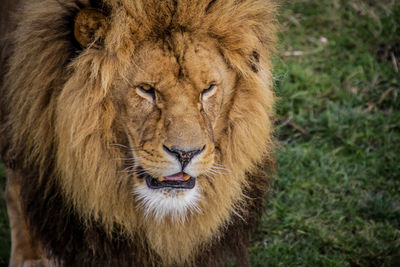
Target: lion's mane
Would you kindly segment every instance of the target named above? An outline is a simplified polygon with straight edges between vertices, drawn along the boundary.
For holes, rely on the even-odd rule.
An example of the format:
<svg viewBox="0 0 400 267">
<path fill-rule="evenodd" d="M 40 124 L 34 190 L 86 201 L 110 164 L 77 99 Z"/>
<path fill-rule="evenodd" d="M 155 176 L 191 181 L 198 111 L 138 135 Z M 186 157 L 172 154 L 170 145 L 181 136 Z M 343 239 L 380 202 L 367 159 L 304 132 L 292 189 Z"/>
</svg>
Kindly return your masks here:
<svg viewBox="0 0 400 267">
<path fill-rule="evenodd" d="M 63 1 L 44 0 L 40 1 L 23 1 L 16 18 L 17 27 L 6 40 L 7 49 L 3 49 L 3 62 L 0 94 L 1 151 L 6 167 L 21 173 L 23 177 L 21 195 L 24 210 L 34 237 L 41 242 L 50 257 L 67 266 L 142 266 L 163 264 L 216 265 L 225 253 L 232 253 L 240 264 L 245 264 L 247 256 L 248 231 L 260 216 L 263 201 L 268 185 L 268 178 L 263 168 L 271 169 L 273 165 L 272 151 L 274 146 L 272 135 L 273 95 L 270 57 L 274 47 L 276 26 L 274 2 L 269 0 L 203 0 L 195 1 L 123 0 L 87 1 L 69 0 Z M 219 50 L 225 61 L 240 77 L 224 125 L 218 125 L 216 142 L 220 151 L 219 162 L 231 171 L 215 178 L 212 185 L 204 190 L 206 200 L 201 205 L 202 212 L 177 227 L 167 220 L 159 225 L 148 225 L 149 221 L 139 213 L 136 201 L 129 191 L 129 178 L 121 170 L 124 166 L 116 159 L 125 157 L 123 148 L 111 144 L 124 143 L 123 130 L 115 122 L 118 112 L 110 95 L 110 89 L 114 80 L 130 59 L 128 52 L 135 50 L 137 44 L 150 37 L 161 40 L 173 30 L 209 35 L 217 41 Z M 106 48 L 84 50 L 75 41 L 72 30 L 74 17 L 80 10 L 89 5 L 104 9 L 108 15 L 110 27 Z M 228 183 L 233 189 L 226 188 Z"/>
</svg>

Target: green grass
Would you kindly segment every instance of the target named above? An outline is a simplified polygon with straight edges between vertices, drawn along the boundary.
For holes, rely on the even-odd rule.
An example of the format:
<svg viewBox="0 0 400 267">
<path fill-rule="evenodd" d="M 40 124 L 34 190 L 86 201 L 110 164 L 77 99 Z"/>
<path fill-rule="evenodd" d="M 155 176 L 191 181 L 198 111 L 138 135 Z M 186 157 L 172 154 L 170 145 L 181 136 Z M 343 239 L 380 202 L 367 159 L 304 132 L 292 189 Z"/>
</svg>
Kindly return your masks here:
<svg viewBox="0 0 400 267">
<path fill-rule="evenodd" d="M 400 73 L 396 68 L 400 68 L 400 4 L 395 0 L 292 0 L 282 4 L 280 17 L 281 25 L 279 56 L 275 58 L 275 81 L 277 94 L 280 98 L 277 108 L 278 115 L 277 132 L 281 147 L 277 154 L 279 170 L 267 203 L 268 209 L 263 217 L 260 233 L 253 237 L 251 249 L 251 266 L 400 266 Z M 4 201 L 0 205 L 0 264 L 7 262 L 9 250 L 9 235 Z M 0 166 L 0 188 L 4 189 L 5 179 Z M 296 50 L 299 56 L 289 56 Z"/>
<path fill-rule="evenodd" d="M 280 20 L 282 24 L 280 56 L 275 59 L 276 90 L 280 100 L 277 107 L 279 119 L 277 134 L 281 142 L 281 149 L 277 154 L 279 161 L 279 171 L 267 203 L 268 209 L 263 218 L 261 233 L 254 236 L 251 251 L 251 266 L 400 266 L 400 98 L 400 76 L 392 59 L 400 60 L 400 5 L 394 1 L 371 1 L 293 0 L 282 5 Z M 289 56 L 296 50 L 299 56 Z"/>
</svg>

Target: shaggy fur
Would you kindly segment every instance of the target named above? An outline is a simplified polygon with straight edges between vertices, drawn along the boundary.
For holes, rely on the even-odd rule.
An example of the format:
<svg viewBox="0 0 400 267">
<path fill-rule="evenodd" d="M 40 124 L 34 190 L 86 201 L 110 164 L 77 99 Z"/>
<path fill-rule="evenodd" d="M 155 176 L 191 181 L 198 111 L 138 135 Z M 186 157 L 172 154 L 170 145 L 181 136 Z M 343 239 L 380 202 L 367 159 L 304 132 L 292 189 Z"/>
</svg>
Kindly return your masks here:
<svg viewBox="0 0 400 267">
<path fill-rule="evenodd" d="M 270 58 L 275 40 L 275 4 L 269 0 L 216 0 L 180 1 L 136 0 L 76 1 L 39 0 L 22 2 L 15 20 L 17 27 L 2 45 L 2 67 L 0 109 L 1 151 L 8 170 L 20 173 L 22 209 L 32 235 L 41 245 L 44 255 L 56 264 L 68 266 L 193 266 L 214 266 L 229 254 L 234 256 L 240 265 L 246 265 L 248 231 L 260 216 L 263 199 L 268 187 L 267 176 L 259 165 L 273 166 L 272 152 L 274 145 L 272 136 L 273 96 Z M 138 193 L 145 183 L 135 168 L 139 165 L 154 177 L 162 177 L 176 172 L 174 159 L 161 150 L 163 146 L 205 147 L 204 151 L 187 166 L 188 172 L 197 179 L 199 194 L 187 210 L 184 202 L 159 216 L 145 210 L 157 210 L 155 204 Z M 81 47 L 74 37 L 74 18 L 81 9 L 89 6 L 101 9 L 107 16 L 107 31 L 87 47 Z M 154 101 L 137 86 L 143 82 L 154 83 L 158 90 Z M 216 81 L 216 90 L 208 94 L 201 92 Z M 175 214 L 184 214 L 177 220 Z"/>
</svg>

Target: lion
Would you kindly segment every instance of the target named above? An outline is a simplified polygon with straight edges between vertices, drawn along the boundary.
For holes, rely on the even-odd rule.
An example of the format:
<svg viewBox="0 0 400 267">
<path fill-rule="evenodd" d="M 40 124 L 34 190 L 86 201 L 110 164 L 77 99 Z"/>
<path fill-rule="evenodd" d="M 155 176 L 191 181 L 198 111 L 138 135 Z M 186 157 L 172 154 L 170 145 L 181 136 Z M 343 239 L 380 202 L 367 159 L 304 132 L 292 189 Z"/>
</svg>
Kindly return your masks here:
<svg viewBox="0 0 400 267">
<path fill-rule="evenodd" d="M 11 266 L 223 266 L 228 259 L 235 260 L 240 267 L 248 265 L 247 252 L 250 229 L 254 230 L 261 215 L 270 177 L 274 168 L 274 143 L 273 132 L 274 100 L 271 58 L 274 52 L 276 25 L 276 3 L 271 0 L 164 0 L 105 0 L 101 1 L 75 0 L 2 1 L 2 28 L 0 92 L 0 147 L 8 178 L 6 193 L 12 236 Z"/>
</svg>

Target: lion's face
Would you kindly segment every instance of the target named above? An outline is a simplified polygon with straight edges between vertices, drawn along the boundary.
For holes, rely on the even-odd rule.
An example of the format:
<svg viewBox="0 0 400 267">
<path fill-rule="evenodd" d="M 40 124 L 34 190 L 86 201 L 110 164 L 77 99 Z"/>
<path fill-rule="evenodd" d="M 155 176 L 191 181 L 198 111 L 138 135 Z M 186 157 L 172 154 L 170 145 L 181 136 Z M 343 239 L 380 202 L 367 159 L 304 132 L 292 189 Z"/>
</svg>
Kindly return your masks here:
<svg viewBox="0 0 400 267">
<path fill-rule="evenodd" d="M 178 33 L 172 37 L 175 48 L 164 42 L 146 42 L 131 56 L 135 64 L 127 72 L 127 76 L 115 84 L 115 99 L 119 104 L 119 123 L 124 130 L 129 143 L 125 167 L 133 179 L 133 192 L 140 201 L 147 214 L 151 214 L 160 219 L 166 215 L 185 217 L 186 213 L 198 210 L 197 203 L 201 197 L 203 179 L 210 179 L 213 174 L 221 172 L 221 167 L 216 156 L 218 152 L 214 142 L 218 137 L 218 125 L 223 124 L 223 115 L 235 84 L 236 75 L 226 64 L 215 46 L 214 41 L 206 36 L 195 39 Z"/>
</svg>

